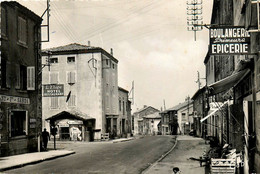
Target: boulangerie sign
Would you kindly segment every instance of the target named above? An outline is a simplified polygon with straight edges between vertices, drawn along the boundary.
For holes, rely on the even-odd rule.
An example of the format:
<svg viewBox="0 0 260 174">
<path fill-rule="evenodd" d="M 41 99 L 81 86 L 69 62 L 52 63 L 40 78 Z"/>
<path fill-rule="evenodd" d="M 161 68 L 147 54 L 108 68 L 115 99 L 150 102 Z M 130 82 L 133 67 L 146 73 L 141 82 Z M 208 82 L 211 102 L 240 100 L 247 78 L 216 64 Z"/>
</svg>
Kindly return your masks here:
<svg viewBox="0 0 260 174">
<path fill-rule="evenodd" d="M 209 29 L 210 47 L 210 54 L 215 55 L 226 55 L 245 54 L 249 54 L 250 52 L 250 35 L 246 30 L 245 28 L 241 27 L 213 27 Z"/>
</svg>

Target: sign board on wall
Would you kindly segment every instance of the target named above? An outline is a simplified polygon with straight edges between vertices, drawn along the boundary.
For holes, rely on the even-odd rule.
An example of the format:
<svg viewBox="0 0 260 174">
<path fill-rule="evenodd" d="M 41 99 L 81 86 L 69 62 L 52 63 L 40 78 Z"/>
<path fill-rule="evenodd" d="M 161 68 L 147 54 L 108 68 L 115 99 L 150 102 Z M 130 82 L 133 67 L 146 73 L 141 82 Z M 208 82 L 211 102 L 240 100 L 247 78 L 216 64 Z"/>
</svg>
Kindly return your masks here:
<svg viewBox="0 0 260 174">
<path fill-rule="evenodd" d="M 62 84 L 46 84 L 48 85 L 43 85 L 43 96 L 46 97 L 51 97 L 64 96 L 64 85 Z"/>
<path fill-rule="evenodd" d="M 210 54 L 215 55 L 228 55 L 245 54 L 249 54 L 250 52 L 250 36 L 249 32 L 247 32 L 245 28 L 241 27 L 237 27 L 233 26 L 235 27 L 213 27 L 209 29 L 210 47 Z"/>
<path fill-rule="evenodd" d="M 0 102 L 12 103 L 21 104 L 30 104 L 30 99 L 28 98 L 22 97 L 10 96 L 4 95 L 0 95 Z"/>
</svg>

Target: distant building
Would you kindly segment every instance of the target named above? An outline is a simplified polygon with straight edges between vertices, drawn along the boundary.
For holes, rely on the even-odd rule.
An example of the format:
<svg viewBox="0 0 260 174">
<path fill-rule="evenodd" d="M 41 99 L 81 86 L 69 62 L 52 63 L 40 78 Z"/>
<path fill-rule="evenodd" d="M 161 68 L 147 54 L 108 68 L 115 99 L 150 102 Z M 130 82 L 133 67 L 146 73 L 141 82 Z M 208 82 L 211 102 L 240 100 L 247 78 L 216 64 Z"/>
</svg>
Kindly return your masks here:
<svg viewBox="0 0 260 174">
<path fill-rule="evenodd" d="M 192 100 L 194 101 L 193 103 L 193 107 L 194 113 L 193 111 L 194 125 L 195 135 L 200 137 L 204 137 L 205 139 L 207 127 L 207 124 L 203 123 L 203 124 L 199 121 L 207 115 L 207 110 L 208 106 L 206 95 L 206 87 L 203 87 L 196 91 L 197 92 L 193 95 Z"/>
<path fill-rule="evenodd" d="M 143 117 L 143 130 L 145 135 L 158 135 L 160 133 L 160 129 L 161 115 L 160 116 L 159 112 L 157 112 L 144 116 Z"/>
<path fill-rule="evenodd" d="M 161 111 L 162 121 L 162 133 L 163 135 L 176 134 L 188 134 L 193 127 L 193 101 L 188 98 L 186 101 L 177 105 L 162 112 Z"/>
<path fill-rule="evenodd" d="M 168 109 L 164 111 L 160 112 L 161 118 L 161 130 L 162 135 L 175 135 L 177 134 L 177 130 L 179 129 L 177 118 L 177 110 L 173 109 L 175 108 L 171 108 L 169 109 Z"/>
<path fill-rule="evenodd" d="M 128 91 L 120 87 L 118 87 L 118 95 L 119 111 L 119 115 L 118 119 L 119 125 L 117 132 L 117 136 L 122 137 L 127 137 L 127 135 L 130 136 L 131 132 L 131 103 L 128 99 Z"/>
<path fill-rule="evenodd" d="M 72 129 L 77 129 L 82 135 L 86 133 L 90 133 L 90 137 L 94 139 L 101 139 L 101 133 L 112 132 L 109 129 L 115 128 L 115 137 L 120 131 L 119 109 L 118 100 L 118 60 L 101 48 L 77 44 L 77 43 L 44 50 L 42 63 L 46 64 L 45 60 L 49 60 L 50 64 L 50 71 L 48 68 L 44 68 L 43 75 L 43 87 L 45 84 L 47 88 L 50 84 L 54 87 L 60 87 L 64 92 L 63 96 L 58 96 L 57 93 L 50 97 L 44 97 L 50 94 L 43 94 L 43 127 L 50 128 L 49 121 L 45 121 L 46 119 L 66 111 L 70 113 L 81 113 L 80 115 L 82 119 L 76 120 L 70 118 L 69 122 L 65 126 L 62 122 L 58 127 L 58 135 L 64 134 L 71 135 Z M 54 124 L 58 124 L 59 120 L 53 120 L 55 116 L 52 120 Z M 69 118 L 63 117 L 64 120 Z"/>
<path fill-rule="evenodd" d="M 153 107 L 144 105 L 144 107 L 143 108 L 138 110 L 134 113 L 133 114 L 134 129 L 133 134 L 136 135 L 140 135 L 144 133 L 143 121 L 144 119 L 143 117 L 156 112 L 159 112 L 159 110 Z"/>
<path fill-rule="evenodd" d="M 14 1 L 8 2 L 1 2 L 1 18 L 0 22 L 1 30 L 0 75 L 0 145 L 0 156 L 4 156 L 20 154 L 30 152 L 37 151 L 39 145 L 37 138 L 41 131 L 42 110 L 41 109 L 41 76 L 38 76 L 41 70 L 41 26 L 42 18 L 37 15 L 25 7 Z"/>
</svg>

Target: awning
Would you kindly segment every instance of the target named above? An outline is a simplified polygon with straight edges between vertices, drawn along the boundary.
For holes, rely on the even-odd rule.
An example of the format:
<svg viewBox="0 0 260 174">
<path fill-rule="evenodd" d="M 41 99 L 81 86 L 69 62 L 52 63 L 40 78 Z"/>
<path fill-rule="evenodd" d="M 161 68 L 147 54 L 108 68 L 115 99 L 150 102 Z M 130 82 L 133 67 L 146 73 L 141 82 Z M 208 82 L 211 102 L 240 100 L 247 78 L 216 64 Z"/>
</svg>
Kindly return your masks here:
<svg viewBox="0 0 260 174">
<path fill-rule="evenodd" d="M 91 120 L 95 120 L 95 118 L 93 118 L 84 113 L 83 113 L 79 111 L 72 110 L 70 111 L 63 111 L 52 116 L 46 119 L 46 120 L 57 121 L 55 120 L 68 119 L 76 119 L 84 121 Z"/>
<path fill-rule="evenodd" d="M 223 108 L 221 107 L 224 107 L 227 103 L 228 105 L 228 101 L 225 101 L 224 103 L 220 105 L 217 109 L 213 109 L 211 113 L 205 117 L 200 120 L 200 122 L 203 122 L 204 121 L 213 115 L 218 111 L 221 109 Z"/>
<path fill-rule="evenodd" d="M 245 70 L 240 71 L 225 78 L 210 85 L 207 87 L 211 88 L 210 93 L 210 95 L 218 94 L 219 93 L 227 90 L 238 84 L 250 71 L 249 69 L 245 69 Z"/>
</svg>

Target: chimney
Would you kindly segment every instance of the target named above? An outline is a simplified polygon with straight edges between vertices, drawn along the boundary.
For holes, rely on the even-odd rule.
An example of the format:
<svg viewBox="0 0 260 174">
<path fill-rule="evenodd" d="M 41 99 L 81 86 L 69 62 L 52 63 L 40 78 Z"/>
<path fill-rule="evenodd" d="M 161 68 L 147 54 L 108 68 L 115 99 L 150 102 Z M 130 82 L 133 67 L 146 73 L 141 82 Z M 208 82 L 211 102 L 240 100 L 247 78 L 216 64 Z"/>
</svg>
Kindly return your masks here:
<svg viewBox="0 0 260 174">
<path fill-rule="evenodd" d="M 88 43 L 89 48 L 91 45 L 89 40 Z"/>
<path fill-rule="evenodd" d="M 111 51 L 110 53 L 113 57 L 113 48 L 111 48 Z"/>
<path fill-rule="evenodd" d="M 144 108 L 148 107 L 146 106 L 148 105 L 144 105 Z"/>
</svg>

